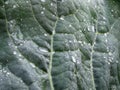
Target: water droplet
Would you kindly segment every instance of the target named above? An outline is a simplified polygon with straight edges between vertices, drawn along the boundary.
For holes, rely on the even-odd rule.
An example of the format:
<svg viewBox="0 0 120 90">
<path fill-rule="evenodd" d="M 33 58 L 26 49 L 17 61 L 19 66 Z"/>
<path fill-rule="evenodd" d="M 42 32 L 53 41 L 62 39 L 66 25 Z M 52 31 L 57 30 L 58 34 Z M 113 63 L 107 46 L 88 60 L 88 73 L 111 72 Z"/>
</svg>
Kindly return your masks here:
<svg viewBox="0 0 120 90">
<path fill-rule="evenodd" d="M 87 1 L 90 2 L 90 0 Z"/>
<path fill-rule="evenodd" d="M 69 42 L 71 43 L 73 41 L 70 40 Z"/>
<path fill-rule="evenodd" d="M 118 63 L 118 61 L 115 62 Z"/>
<path fill-rule="evenodd" d="M 107 33 L 105 33 L 104 36 L 107 37 Z"/>
<path fill-rule="evenodd" d="M 42 52 L 48 52 L 47 49 L 41 48 L 38 49 Z"/>
<path fill-rule="evenodd" d="M 78 41 L 78 43 L 82 44 L 82 41 Z"/>
<path fill-rule="evenodd" d="M 45 32 L 44 36 L 48 36 Z"/>
<path fill-rule="evenodd" d="M 106 38 L 105 40 L 106 44 L 108 41 Z"/>
<path fill-rule="evenodd" d="M 20 62 L 22 59 L 23 58 L 19 58 Z"/>
<path fill-rule="evenodd" d="M 112 52 L 107 53 L 111 56 L 112 56 Z"/>
<path fill-rule="evenodd" d="M 43 7 L 43 10 L 45 10 L 45 7 Z"/>
<path fill-rule="evenodd" d="M 54 52 L 53 50 L 52 54 L 56 53 Z"/>
<path fill-rule="evenodd" d="M 26 3 L 29 3 L 29 1 L 26 1 Z"/>
<path fill-rule="evenodd" d="M 65 2 L 65 0 L 62 0 L 62 2 Z"/>
<path fill-rule="evenodd" d="M 20 46 L 24 45 L 22 44 L 24 43 L 20 43 Z"/>
<path fill-rule="evenodd" d="M 14 47 L 17 49 L 17 46 Z"/>
<path fill-rule="evenodd" d="M 112 12 L 114 12 L 113 8 L 111 11 Z"/>
<path fill-rule="evenodd" d="M 76 43 L 78 41 L 74 40 L 73 42 Z"/>
<path fill-rule="evenodd" d="M 105 55 L 103 58 L 106 59 Z"/>
<path fill-rule="evenodd" d="M 13 8 L 16 8 L 18 6 L 14 5 L 13 4 Z"/>
<path fill-rule="evenodd" d="M 88 46 L 91 46 L 90 42 L 89 44 L 88 42 Z"/>
<path fill-rule="evenodd" d="M 83 42 L 84 46 L 86 43 L 87 42 Z"/>
<path fill-rule="evenodd" d="M 109 64 L 110 66 L 110 62 L 106 62 Z"/>
<path fill-rule="evenodd" d="M 73 57 L 72 55 L 72 60 L 75 64 L 76 60 L 74 56 Z"/>
<path fill-rule="evenodd" d="M 18 53 L 15 51 L 12 53 L 15 55 Z"/>
<path fill-rule="evenodd" d="M 55 34 L 55 30 L 53 30 L 53 36 Z"/>
<path fill-rule="evenodd" d="M 8 72 L 5 74 L 10 75 L 10 73 Z"/>
<path fill-rule="evenodd" d="M 72 27 L 71 23 L 69 26 L 70 27 Z"/>
<path fill-rule="evenodd" d="M 104 24 L 107 22 L 103 21 L 103 25 Z"/>
<path fill-rule="evenodd" d="M 93 32 L 95 32 L 95 29 L 93 25 L 92 27 L 91 27 Z"/>
<path fill-rule="evenodd" d="M 20 57 L 23 55 L 19 54 L 19 58 Z"/>
<path fill-rule="evenodd" d="M 44 14 L 43 10 L 41 13 L 42 14 Z"/>
<path fill-rule="evenodd" d="M 10 46 L 13 44 L 9 43 L 7 44 Z"/>
<path fill-rule="evenodd" d="M 110 60 L 109 58 L 109 62 L 112 62 L 111 58 Z"/>
<path fill-rule="evenodd" d="M 104 20 L 106 20 L 106 17 L 103 17 Z"/>
<path fill-rule="evenodd" d="M 53 6 L 53 3 L 49 4 L 52 6 Z"/>
<path fill-rule="evenodd" d="M 64 20 L 64 17 L 62 16 L 61 15 L 60 20 Z"/>
<path fill-rule="evenodd" d="M 8 4 L 10 2 L 6 1 L 5 4 Z"/>
<path fill-rule="evenodd" d="M 40 1 L 45 2 L 47 0 L 42 0 Z"/>
<path fill-rule="evenodd" d="M 32 63 L 29 64 L 34 68 L 37 67 Z"/>
<path fill-rule="evenodd" d="M 55 17 L 55 15 L 52 15 L 52 17 Z"/>
<path fill-rule="evenodd" d="M 5 70 L 3 70 L 3 73 L 7 73 L 7 71 Z"/>
</svg>

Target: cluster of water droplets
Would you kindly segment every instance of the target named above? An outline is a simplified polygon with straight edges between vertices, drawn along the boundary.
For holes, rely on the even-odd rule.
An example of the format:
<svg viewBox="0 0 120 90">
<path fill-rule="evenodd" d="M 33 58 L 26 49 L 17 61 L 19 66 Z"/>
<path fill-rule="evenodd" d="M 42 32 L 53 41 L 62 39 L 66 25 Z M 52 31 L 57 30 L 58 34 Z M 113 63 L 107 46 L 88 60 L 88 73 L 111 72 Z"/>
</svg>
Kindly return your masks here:
<svg viewBox="0 0 120 90">
<path fill-rule="evenodd" d="M 75 55 L 77 54 L 73 54 L 73 56 L 71 56 L 73 64 L 74 63 L 80 64 L 81 63 L 81 59 L 77 57 L 79 56 Z"/>
<path fill-rule="evenodd" d="M 106 59 L 106 63 L 109 64 L 113 63 L 114 61 L 114 54 L 110 46 L 108 45 L 105 47 L 107 48 L 108 56 L 106 57 L 105 55 L 104 58 Z M 105 39 L 105 43 L 108 44 L 108 37 L 109 33 L 105 33 L 104 35 Z M 118 61 L 115 62 L 118 63 Z"/>
<path fill-rule="evenodd" d="M 12 51 L 12 54 L 19 60 L 23 60 L 23 57 L 21 53 L 19 52 L 18 47 L 18 46 L 12 43 L 8 43 L 9 47 L 11 47 Z"/>
<path fill-rule="evenodd" d="M 14 20 L 10 20 L 8 23 L 10 30 L 9 28 L 10 32 L 13 32 L 15 24 L 16 24 L 16 21 Z"/>
<path fill-rule="evenodd" d="M 44 15 L 45 7 L 43 7 L 41 13 L 43 15 Z"/>
<path fill-rule="evenodd" d="M 10 71 L 5 68 L 2 68 L 0 71 L 0 73 L 4 74 L 7 78 L 11 73 L 10 72 Z M 3 81 L 2 77 L 0 80 L 1 81 Z"/>
</svg>

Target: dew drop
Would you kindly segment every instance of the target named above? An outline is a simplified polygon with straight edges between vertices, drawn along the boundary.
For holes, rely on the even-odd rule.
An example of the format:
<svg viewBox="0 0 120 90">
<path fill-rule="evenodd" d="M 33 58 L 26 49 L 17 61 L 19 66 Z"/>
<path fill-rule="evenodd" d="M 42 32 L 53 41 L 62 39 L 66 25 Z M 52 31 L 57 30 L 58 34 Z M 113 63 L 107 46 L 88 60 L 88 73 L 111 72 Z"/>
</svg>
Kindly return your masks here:
<svg viewBox="0 0 120 90">
<path fill-rule="evenodd" d="M 17 46 L 14 47 L 17 49 Z"/>
<path fill-rule="evenodd" d="M 64 17 L 62 16 L 61 15 L 60 20 L 64 20 Z"/>
<path fill-rule="evenodd" d="M 103 17 L 104 20 L 106 20 L 106 17 Z"/>
<path fill-rule="evenodd" d="M 78 41 L 78 43 L 82 44 L 82 41 Z"/>
<path fill-rule="evenodd" d="M 12 53 L 15 55 L 18 53 L 15 51 Z"/>
<path fill-rule="evenodd" d="M 52 6 L 53 6 L 53 3 L 49 4 Z"/>
<path fill-rule="evenodd" d="M 72 27 L 71 23 L 69 26 L 70 27 Z"/>
<path fill-rule="evenodd" d="M 47 36 L 46 32 L 44 35 L 45 36 Z"/>
<path fill-rule="evenodd" d="M 43 48 L 39 48 L 40 51 L 43 52 L 49 52 L 47 50 Z"/>
<path fill-rule="evenodd" d="M 53 54 L 55 54 L 54 50 L 52 53 Z"/>
<path fill-rule="evenodd" d="M 32 63 L 29 64 L 34 68 L 35 68 L 35 65 Z"/>
<path fill-rule="evenodd" d="M 29 3 L 29 1 L 26 1 L 26 3 Z"/>
<path fill-rule="evenodd" d="M 106 59 L 105 55 L 103 58 Z"/>
<path fill-rule="evenodd" d="M 113 10 L 112 8 L 111 12 L 115 11 Z"/>
<path fill-rule="evenodd" d="M 23 58 L 19 58 L 20 62 L 22 59 Z"/>
<path fill-rule="evenodd" d="M 44 14 L 43 10 L 41 13 L 42 14 Z"/>
<path fill-rule="evenodd" d="M 10 75 L 10 73 L 8 72 L 5 74 Z"/>
<path fill-rule="evenodd" d="M 41 0 L 41 2 L 45 2 L 47 0 Z"/>
<path fill-rule="evenodd" d="M 75 64 L 76 60 L 74 56 L 73 57 L 72 55 L 72 60 Z"/>
<path fill-rule="evenodd" d="M 10 2 L 6 1 L 5 4 L 8 4 Z"/>
<path fill-rule="evenodd" d="M 43 7 L 43 10 L 45 10 L 45 7 Z"/>
<path fill-rule="evenodd" d="M 109 62 L 112 62 L 111 58 L 110 60 L 109 58 Z"/>
<path fill-rule="evenodd" d="M 55 30 L 53 30 L 53 36 L 55 34 Z"/>
<path fill-rule="evenodd" d="M 106 44 L 108 41 L 106 38 L 105 40 Z"/>
<path fill-rule="evenodd" d="M 90 0 L 87 1 L 90 2 Z"/>
<path fill-rule="evenodd" d="M 94 26 L 91 27 L 93 33 L 94 31 L 95 33 L 95 29 Z"/>
<path fill-rule="evenodd" d="M 118 63 L 118 61 L 115 62 Z"/>
<path fill-rule="evenodd" d="M 24 45 L 22 44 L 24 43 L 20 43 L 20 46 Z"/>
<path fill-rule="evenodd" d="M 112 52 L 107 53 L 111 56 L 112 54 Z"/>
<path fill-rule="evenodd" d="M 5 70 L 3 70 L 3 73 L 7 73 L 7 71 Z"/>
<path fill-rule="evenodd" d="M 107 33 L 105 33 L 104 36 L 107 37 Z"/>
<path fill-rule="evenodd" d="M 69 42 L 71 43 L 73 41 L 70 40 Z"/>
<path fill-rule="evenodd" d="M 110 62 L 106 62 L 109 64 L 110 66 Z"/>
<path fill-rule="evenodd" d="M 62 0 L 62 2 L 65 2 L 65 0 Z"/>
<path fill-rule="evenodd" d="M 13 4 L 13 8 L 16 8 L 18 6 L 14 5 Z"/>
<path fill-rule="evenodd" d="M 91 46 L 90 42 L 89 44 L 88 42 L 88 46 Z"/>
<path fill-rule="evenodd" d="M 13 44 L 9 43 L 7 44 L 10 46 Z"/>
<path fill-rule="evenodd" d="M 20 57 L 23 55 L 19 54 L 19 58 Z"/>
</svg>

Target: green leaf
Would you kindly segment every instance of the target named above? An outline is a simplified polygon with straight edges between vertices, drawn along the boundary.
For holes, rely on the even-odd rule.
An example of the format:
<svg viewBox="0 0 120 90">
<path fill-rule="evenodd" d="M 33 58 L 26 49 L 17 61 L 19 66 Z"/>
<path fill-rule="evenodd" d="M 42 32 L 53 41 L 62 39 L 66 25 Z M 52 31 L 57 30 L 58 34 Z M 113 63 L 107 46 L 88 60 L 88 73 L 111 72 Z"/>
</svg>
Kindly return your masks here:
<svg viewBox="0 0 120 90">
<path fill-rule="evenodd" d="M 84 0 L 23 0 L 0 0 L 0 90 L 120 90 L 120 52 L 120 37 L 119 39 L 120 31 L 120 11 L 119 0 Z"/>
</svg>

